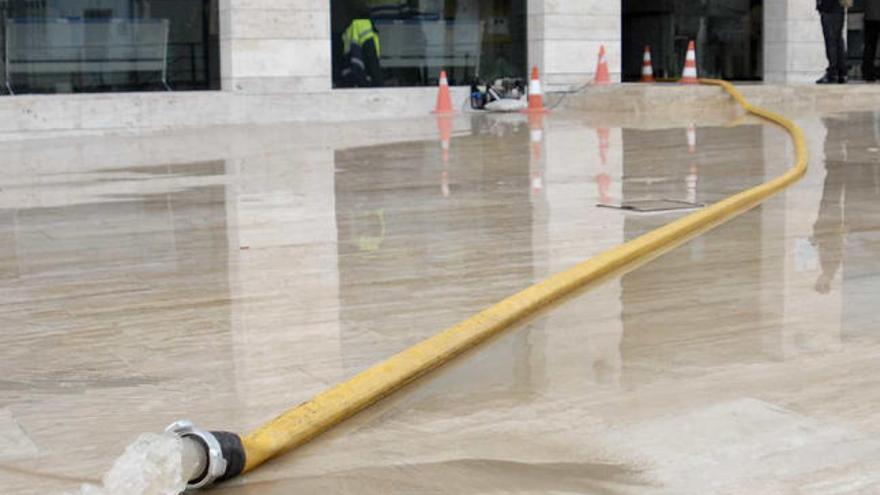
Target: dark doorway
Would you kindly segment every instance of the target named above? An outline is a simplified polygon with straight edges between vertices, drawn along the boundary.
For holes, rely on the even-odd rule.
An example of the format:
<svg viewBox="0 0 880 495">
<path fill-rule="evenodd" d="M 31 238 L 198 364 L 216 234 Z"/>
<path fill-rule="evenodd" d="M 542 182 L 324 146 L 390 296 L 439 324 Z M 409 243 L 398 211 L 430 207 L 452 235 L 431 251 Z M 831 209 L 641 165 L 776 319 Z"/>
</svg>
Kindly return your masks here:
<svg viewBox="0 0 880 495">
<path fill-rule="evenodd" d="M 655 77 L 675 79 L 680 76 L 684 63 L 688 42 L 693 39 L 696 43 L 698 68 L 701 76 L 722 78 L 732 80 L 761 80 L 763 76 L 763 55 L 762 51 L 763 35 L 763 0 L 623 0 L 623 80 L 628 81 L 640 80 L 644 47 L 651 46 Z"/>
</svg>

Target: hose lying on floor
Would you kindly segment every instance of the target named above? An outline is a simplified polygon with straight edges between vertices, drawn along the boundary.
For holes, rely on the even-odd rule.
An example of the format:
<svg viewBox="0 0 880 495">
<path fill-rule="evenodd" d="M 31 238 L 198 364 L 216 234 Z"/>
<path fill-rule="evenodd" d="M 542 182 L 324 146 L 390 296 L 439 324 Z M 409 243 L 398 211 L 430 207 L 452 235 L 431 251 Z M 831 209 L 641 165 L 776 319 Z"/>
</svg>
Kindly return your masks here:
<svg viewBox="0 0 880 495">
<path fill-rule="evenodd" d="M 800 179 L 806 172 L 808 154 L 802 130 L 795 124 L 781 115 L 752 105 L 728 82 L 717 80 L 700 80 L 702 84 L 719 86 L 728 92 L 745 111 L 778 125 L 790 134 L 794 144 L 796 160 L 794 167 L 784 174 L 768 182 L 741 192 L 598 255 L 515 294 L 450 328 L 362 372 L 346 382 L 337 385 L 283 414 L 243 437 L 224 432 L 210 433 L 195 429 L 189 423 L 175 429 L 182 437 L 194 439 L 205 446 L 209 465 L 189 485 L 199 488 L 253 470 L 270 459 L 301 446 L 332 427 L 394 392 L 415 379 L 446 363 L 469 349 L 510 328 L 528 316 L 589 285 L 626 270 L 630 270 L 665 253 L 698 235 L 745 212 Z"/>
</svg>

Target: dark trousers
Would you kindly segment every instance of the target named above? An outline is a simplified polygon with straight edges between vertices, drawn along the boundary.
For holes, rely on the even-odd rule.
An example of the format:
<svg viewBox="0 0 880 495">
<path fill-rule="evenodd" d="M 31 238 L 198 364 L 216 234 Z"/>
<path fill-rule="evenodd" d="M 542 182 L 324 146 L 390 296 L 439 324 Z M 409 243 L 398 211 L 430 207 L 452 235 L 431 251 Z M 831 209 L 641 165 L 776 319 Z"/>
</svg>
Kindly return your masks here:
<svg viewBox="0 0 880 495">
<path fill-rule="evenodd" d="M 365 43 L 364 50 L 364 61 L 366 65 L 366 70 L 370 80 L 370 86 L 375 87 L 384 87 L 384 79 L 380 64 L 380 57 L 377 48 L 376 42 L 374 40 L 370 40 Z"/>
<path fill-rule="evenodd" d="M 843 30 L 845 15 L 844 13 L 821 13 L 821 19 L 826 51 L 826 56 L 829 64 L 826 70 L 826 75 L 831 78 L 840 77 L 845 77 L 847 74 L 846 53 L 845 42 L 843 38 Z"/>
<path fill-rule="evenodd" d="M 874 81 L 876 78 L 875 61 L 878 42 L 878 36 L 880 36 L 880 21 L 865 20 L 864 33 L 864 48 L 862 66 L 862 70 L 863 76 L 866 81 Z"/>
</svg>

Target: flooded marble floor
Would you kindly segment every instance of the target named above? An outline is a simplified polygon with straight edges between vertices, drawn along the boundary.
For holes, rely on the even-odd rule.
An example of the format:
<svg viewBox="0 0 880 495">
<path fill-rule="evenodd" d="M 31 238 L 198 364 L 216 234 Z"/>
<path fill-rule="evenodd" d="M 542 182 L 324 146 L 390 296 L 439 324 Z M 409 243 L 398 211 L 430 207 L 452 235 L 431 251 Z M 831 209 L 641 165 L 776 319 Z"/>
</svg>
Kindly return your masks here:
<svg viewBox="0 0 880 495">
<path fill-rule="evenodd" d="M 788 135 L 774 127 L 731 115 L 730 124 L 636 128 L 602 127 L 562 114 L 531 122 L 522 117 L 461 116 L 449 121 L 419 120 L 378 131 L 293 126 L 189 131 L 168 135 L 71 139 L 0 144 L 0 494 L 60 494 L 97 479 L 140 432 L 159 431 L 176 419 L 189 418 L 208 428 L 245 432 L 292 405 L 558 271 L 686 213 L 625 213 L 596 204 L 666 199 L 708 204 L 782 173 L 794 159 Z M 803 181 L 749 213 L 640 268 L 565 302 L 392 397 L 307 446 L 215 491 L 219 494 L 551 494 L 873 494 L 880 491 L 880 160 L 880 113 L 853 113 L 799 118 L 810 142 L 810 170 Z"/>
</svg>

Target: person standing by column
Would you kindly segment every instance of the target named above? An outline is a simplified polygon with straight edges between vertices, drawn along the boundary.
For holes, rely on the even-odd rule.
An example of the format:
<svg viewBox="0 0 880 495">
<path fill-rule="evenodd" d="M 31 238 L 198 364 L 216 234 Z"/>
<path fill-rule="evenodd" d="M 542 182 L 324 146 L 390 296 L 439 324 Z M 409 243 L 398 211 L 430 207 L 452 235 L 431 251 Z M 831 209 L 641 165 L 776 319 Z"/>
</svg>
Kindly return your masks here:
<svg viewBox="0 0 880 495">
<path fill-rule="evenodd" d="M 876 79 L 876 74 L 875 63 L 877 46 L 880 35 L 880 0 L 864 0 L 864 44 L 862 68 L 862 73 L 866 82 L 874 82 Z"/>
<path fill-rule="evenodd" d="M 845 84 L 847 80 L 846 48 L 843 33 L 846 8 L 851 5 L 852 0 L 816 0 L 817 8 L 821 15 L 821 21 L 825 43 L 826 55 L 829 64 L 824 76 L 815 82 L 819 84 L 831 84 L 836 83 Z"/>
</svg>

